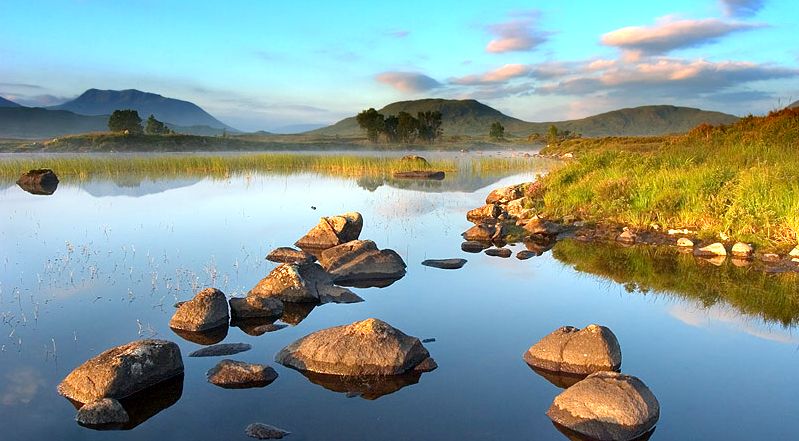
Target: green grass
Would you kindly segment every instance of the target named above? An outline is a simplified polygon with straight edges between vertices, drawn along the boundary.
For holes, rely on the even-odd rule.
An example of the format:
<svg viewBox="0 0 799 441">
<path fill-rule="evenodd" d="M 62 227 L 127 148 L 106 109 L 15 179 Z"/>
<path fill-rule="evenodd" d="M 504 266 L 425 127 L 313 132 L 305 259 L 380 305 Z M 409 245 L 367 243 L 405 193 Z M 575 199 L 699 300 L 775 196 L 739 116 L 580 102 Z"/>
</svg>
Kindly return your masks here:
<svg viewBox="0 0 799 441">
<path fill-rule="evenodd" d="M 636 292 L 647 295 L 663 293 L 697 301 L 706 306 L 722 303 L 730 305 L 742 313 L 771 322 L 777 322 L 787 327 L 799 324 L 799 273 L 772 274 L 750 267 L 736 267 L 728 261 L 721 268 L 707 264 L 698 264 L 692 255 L 680 253 L 670 247 L 625 247 L 614 244 L 595 243 L 587 244 L 566 240 L 558 243 L 553 250 L 553 257 L 572 266 L 579 271 L 597 275 L 624 285 L 628 292 Z"/>
<path fill-rule="evenodd" d="M 537 207 L 555 218 L 573 213 L 584 220 L 646 228 L 654 224 L 664 229 L 696 229 L 705 237 L 717 237 L 723 232 L 735 240 L 751 242 L 766 248 L 786 248 L 796 244 L 799 227 L 799 110 L 784 110 L 762 117 L 747 117 L 730 126 L 700 126 L 685 135 L 653 138 L 607 138 L 599 140 L 575 140 L 548 147 L 542 153 L 551 154 L 573 153 L 578 159 L 544 178 L 545 193 Z"/>
<path fill-rule="evenodd" d="M 23 172 L 38 168 L 51 168 L 63 182 L 85 181 L 95 178 L 111 178 L 133 175 L 145 178 L 157 179 L 192 176 L 208 176 L 220 178 L 251 172 L 263 172 L 273 174 L 288 174 L 307 172 L 343 177 L 388 176 L 395 172 L 424 169 L 442 170 L 448 173 L 465 173 L 478 176 L 493 174 L 522 172 L 540 168 L 541 160 L 532 158 L 487 158 L 475 157 L 462 163 L 454 160 L 431 160 L 427 166 L 393 157 L 346 155 L 327 155 L 276 153 L 259 153 L 255 154 L 228 154 L 224 155 L 204 154 L 189 155 L 181 154 L 153 154 L 134 156 L 54 156 L 0 160 L 0 182 L 13 183 Z"/>
</svg>

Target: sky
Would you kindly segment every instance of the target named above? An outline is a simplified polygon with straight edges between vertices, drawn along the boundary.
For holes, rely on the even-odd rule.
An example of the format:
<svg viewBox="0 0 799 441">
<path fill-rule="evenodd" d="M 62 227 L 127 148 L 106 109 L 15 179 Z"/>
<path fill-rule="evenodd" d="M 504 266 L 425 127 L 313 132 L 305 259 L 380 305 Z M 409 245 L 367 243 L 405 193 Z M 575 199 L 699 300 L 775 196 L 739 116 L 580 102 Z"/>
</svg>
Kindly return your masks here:
<svg viewBox="0 0 799 441">
<path fill-rule="evenodd" d="M 31 106 L 57 105 L 89 89 L 138 89 L 196 103 L 227 124 L 243 130 L 266 130 L 290 124 L 331 123 L 370 107 L 379 108 L 394 101 L 433 97 L 478 100 L 515 117 L 530 121 L 553 121 L 583 117 L 620 108 L 652 104 L 673 104 L 737 114 L 761 114 L 799 100 L 799 40 L 795 37 L 799 13 L 791 0 L 589 1 L 511 1 L 496 2 L 452 0 L 388 2 L 334 1 L 204 1 L 0 0 L 0 96 Z"/>
</svg>

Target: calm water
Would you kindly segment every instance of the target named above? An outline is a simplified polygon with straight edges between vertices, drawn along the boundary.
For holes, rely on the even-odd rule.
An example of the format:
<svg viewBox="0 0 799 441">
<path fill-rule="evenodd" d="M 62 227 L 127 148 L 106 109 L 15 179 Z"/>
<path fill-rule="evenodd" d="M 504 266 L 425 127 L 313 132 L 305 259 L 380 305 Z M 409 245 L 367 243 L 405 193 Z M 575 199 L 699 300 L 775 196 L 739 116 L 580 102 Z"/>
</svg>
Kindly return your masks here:
<svg viewBox="0 0 799 441">
<path fill-rule="evenodd" d="M 291 430 L 293 440 L 565 440 L 544 414 L 559 389 L 527 367 L 520 356 L 533 343 L 559 326 L 599 323 L 610 327 L 618 337 L 623 350 L 623 371 L 640 377 L 659 398 L 663 413 L 652 440 L 702 439 L 711 440 L 796 439 L 799 345 L 793 319 L 771 320 L 771 315 L 723 301 L 704 301 L 679 293 L 630 293 L 628 283 L 579 272 L 548 254 L 526 261 L 462 253 L 459 234 L 468 227 L 464 212 L 478 205 L 492 187 L 532 179 L 533 173 L 498 180 L 448 179 L 439 185 L 399 188 L 373 181 L 326 178 L 308 174 L 142 182 L 132 179 L 60 186 L 53 196 L 33 196 L 13 186 L 0 190 L 0 272 L 0 426 L 2 439 L 25 440 L 161 439 L 244 440 L 243 427 L 257 420 Z M 365 220 L 362 236 L 399 252 L 408 264 L 408 275 L 387 288 L 355 289 L 365 303 L 316 307 L 298 325 L 255 337 L 231 327 L 224 341 L 251 343 L 254 349 L 228 358 L 273 365 L 280 377 L 272 384 L 261 389 L 225 390 L 205 382 L 205 374 L 220 358 L 186 358 L 188 353 L 201 347 L 174 334 L 167 326 L 176 301 L 188 299 L 201 287 L 216 286 L 229 295 L 242 295 L 274 267 L 263 258 L 273 248 L 292 244 L 324 215 L 360 210 Z M 411 335 L 437 340 L 426 345 L 440 367 L 397 391 L 370 401 L 327 389 L 271 361 L 276 351 L 309 332 L 370 317 L 379 317 Z M 165 408 L 130 431 L 100 432 L 77 426 L 74 407 L 54 391 L 57 383 L 76 366 L 103 350 L 142 337 L 166 338 L 180 344 L 186 368 L 184 380 L 158 398 Z M 446 271 L 420 266 L 422 259 L 465 256 L 469 261 L 462 270 Z"/>
</svg>

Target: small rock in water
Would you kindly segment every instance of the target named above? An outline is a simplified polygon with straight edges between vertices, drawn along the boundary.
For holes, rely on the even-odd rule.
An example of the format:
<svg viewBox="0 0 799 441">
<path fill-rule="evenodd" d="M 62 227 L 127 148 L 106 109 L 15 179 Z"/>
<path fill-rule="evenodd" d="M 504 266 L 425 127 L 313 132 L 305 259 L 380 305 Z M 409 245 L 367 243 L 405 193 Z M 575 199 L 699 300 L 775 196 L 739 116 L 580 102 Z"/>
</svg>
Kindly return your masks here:
<svg viewBox="0 0 799 441">
<path fill-rule="evenodd" d="M 270 425 L 259 423 L 253 423 L 246 427 L 245 432 L 247 436 L 258 439 L 281 439 L 291 433 L 287 431 Z"/>
<path fill-rule="evenodd" d="M 110 398 L 104 398 L 84 405 L 77 411 L 76 420 L 79 424 L 89 426 L 96 426 L 118 424 L 124 424 L 129 422 L 129 416 L 121 404 L 116 399 Z"/>
<path fill-rule="evenodd" d="M 625 244 L 634 244 L 637 239 L 637 235 L 632 231 L 627 229 L 620 234 L 616 237 L 616 241 Z"/>
<path fill-rule="evenodd" d="M 509 258 L 512 254 L 511 250 L 506 248 L 493 248 L 485 250 L 485 254 L 489 256 L 496 257 Z"/>
<path fill-rule="evenodd" d="M 430 259 L 422 261 L 422 265 L 442 269 L 458 269 L 463 267 L 467 261 L 466 259 L 451 258 L 453 259 Z"/>
<path fill-rule="evenodd" d="M 561 327 L 546 336 L 527 350 L 522 357 L 530 365 L 547 371 L 586 375 L 600 371 L 610 371 L 617 370 L 621 367 L 622 357 L 621 351 L 617 338 L 609 328 L 591 323 L 582 330 L 569 326 Z"/>
<path fill-rule="evenodd" d="M 244 343 L 222 343 L 224 344 L 219 344 L 202 348 L 193 352 L 187 356 L 191 357 L 225 356 L 247 351 L 251 349 L 251 345 Z"/>
<path fill-rule="evenodd" d="M 682 237 L 677 240 L 677 246 L 682 247 L 693 247 L 694 245 L 693 241 L 687 238 L 683 237 Z"/>
<path fill-rule="evenodd" d="M 253 332 L 259 333 L 260 334 L 264 333 L 277 331 L 286 328 L 288 325 L 280 323 L 270 323 L 272 324 L 267 324 L 259 326 L 253 328 Z"/>
<path fill-rule="evenodd" d="M 794 247 L 789 253 L 789 256 L 792 257 L 799 257 L 799 246 Z"/>
<path fill-rule="evenodd" d="M 169 326 L 174 329 L 196 332 L 199 331 L 204 331 L 228 324 L 229 318 L 228 303 L 224 293 L 218 289 L 212 288 L 206 288 L 195 295 L 194 298 L 179 305 L 177 309 L 169 323 Z"/>
<path fill-rule="evenodd" d="M 433 338 L 422 339 L 422 343 L 429 343 L 434 342 L 437 340 L 434 338 Z"/>
<path fill-rule="evenodd" d="M 733 256 L 741 258 L 747 258 L 751 257 L 754 251 L 753 247 L 748 244 L 740 242 L 736 242 L 733 246 L 731 251 Z"/>
<path fill-rule="evenodd" d="M 521 260 L 525 260 L 529 259 L 538 255 L 537 253 L 527 250 L 521 250 L 523 251 L 519 251 L 516 255 L 517 259 Z"/>
<path fill-rule="evenodd" d="M 274 369 L 268 366 L 257 364 L 253 364 L 232 360 L 225 359 L 221 361 L 215 366 L 207 372 L 207 378 L 210 383 L 226 388 L 238 388 L 261 387 L 265 386 L 273 382 L 278 376 Z"/>
<path fill-rule="evenodd" d="M 466 252 L 473 253 L 479 253 L 488 247 L 487 245 L 482 242 L 476 241 L 466 241 L 461 244 L 461 249 Z"/>
<path fill-rule="evenodd" d="M 707 257 L 720 256 L 726 256 L 727 254 L 726 250 L 723 244 L 719 243 L 714 243 L 707 246 L 698 249 L 693 252 L 697 256 Z"/>
</svg>

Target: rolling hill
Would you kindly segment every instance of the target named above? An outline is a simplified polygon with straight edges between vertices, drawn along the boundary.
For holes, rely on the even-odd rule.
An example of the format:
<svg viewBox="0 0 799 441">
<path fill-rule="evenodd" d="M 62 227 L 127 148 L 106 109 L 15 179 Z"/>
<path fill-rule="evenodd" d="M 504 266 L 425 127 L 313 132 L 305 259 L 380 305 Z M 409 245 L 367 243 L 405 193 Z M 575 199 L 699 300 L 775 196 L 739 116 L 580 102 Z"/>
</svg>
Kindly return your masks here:
<svg viewBox="0 0 799 441">
<path fill-rule="evenodd" d="M 498 121 L 505 127 L 506 133 L 517 136 L 526 136 L 532 133 L 546 134 L 550 125 L 554 125 L 560 130 L 569 130 L 587 137 L 610 136 L 636 136 L 659 135 L 685 132 L 702 123 L 716 124 L 730 124 L 739 118 L 725 113 L 706 111 L 693 108 L 664 105 L 647 106 L 617 110 L 577 120 L 549 122 L 528 122 L 506 115 L 501 112 L 475 100 L 424 99 L 413 101 L 403 101 L 389 104 L 378 111 L 385 115 L 395 115 L 403 110 L 413 115 L 421 111 L 440 111 L 442 115 L 442 126 L 445 136 L 455 135 L 486 136 L 492 123 Z M 349 117 L 331 126 L 307 132 L 311 134 L 331 136 L 357 136 L 363 134 L 354 117 Z"/>
<path fill-rule="evenodd" d="M 4 98 L 0 95 L 0 107 L 6 108 L 7 107 L 21 107 L 20 105 L 14 102 Z"/>
<path fill-rule="evenodd" d="M 92 116 L 78 115 L 69 111 L 57 110 L 49 110 L 42 108 L 14 107 L 0 107 L 0 138 L 51 138 L 65 135 L 107 130 L 108 116 Z"/>
<path fill-rule="evenodd" d="M 786 107 L 790 108 L 799 108 L 799 101 L 796 101 Z"/>
<path fill-rule="evenodd" d="M 136 109 L 143 120 L 151 114 L 158 120 L 177 126 L 187 127 L 196 126 L 205 126 L 217 129 L 236 130 L 218 120 L 195 104 L 190 102 L 166 97 L 160 95 L 132 89 L 118 91 L 114 90 L 107 90 L 89 89 L 75 99 L 56 106 L 49 107 L 50 110 L 65 110 L 81 115 L 95 116 L 100 115 L 110 115 L 114 110 L 123 109 Z"/>
</svg>

